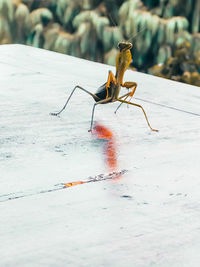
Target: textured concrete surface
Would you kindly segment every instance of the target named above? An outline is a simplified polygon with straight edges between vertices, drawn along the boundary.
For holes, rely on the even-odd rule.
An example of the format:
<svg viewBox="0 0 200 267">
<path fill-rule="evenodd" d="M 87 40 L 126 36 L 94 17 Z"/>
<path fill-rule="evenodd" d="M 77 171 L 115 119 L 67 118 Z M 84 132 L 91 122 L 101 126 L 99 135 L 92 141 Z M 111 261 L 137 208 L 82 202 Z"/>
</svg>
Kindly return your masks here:
<svg viewBox="0 0 200 267">
<path fill-rule="evenodd" d="M 0 266 L 137 266 L 175 266 L 199 266 L 200 262 L 199 250 L 200 244 L 200 163 L 200 88 L 130 71 L 125 74 L 125 81 L 135 81 L 139 84 L 133 102 L 143 105 L 152 126 L 159 129 L 159 133 L 151 132 L 148 128 L 142 111 L 136 107 L 128 107 L 124 104 L 116 115 L 113 113 L 118 104 L 100 105 L 96 108 L 95 119 L 96 129 L 92 134 L 87 131 L 89 129 L 93 100 L 89 95 L 77 90 L 66 110 L 58 117 L 49 116 L 49 112 L 60 111 L 74 86 L 78 84 L 93 92 L 106 81 L 109 69 L 115 70 L 112 67 L 26 46 L 16 45 L 5 45 L 0 47 L 0 186 Z M 82 184 L 63 189 L 64 183 L 83 181 L 91 181 L 93 178 L 99 181 Z"/>
</svg>

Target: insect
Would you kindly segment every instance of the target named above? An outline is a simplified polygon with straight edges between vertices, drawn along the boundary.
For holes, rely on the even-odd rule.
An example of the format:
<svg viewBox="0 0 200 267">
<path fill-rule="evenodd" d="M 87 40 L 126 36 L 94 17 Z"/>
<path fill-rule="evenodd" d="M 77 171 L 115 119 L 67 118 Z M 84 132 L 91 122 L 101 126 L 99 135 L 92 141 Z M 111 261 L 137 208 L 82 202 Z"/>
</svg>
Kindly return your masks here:
<svg viewBox="0 0 200 267">
<path fill-rule="evenodd" d="M 132 43 L 128 42 L 120 42 L 118 45 L 119 52 L 116 58 L 116 72 L 115 76 L 110 70 L 109 72 L 107 82 L 100 86 L 95 94 L 92 93 L 78 85 L 73 89 L 66 102 L 63 108 L 57 113 L 50 113 L 56 116 L 60 114 L 66 107 L 70 99 L 77 88 L 82 90 L 92 96 L 95 101 L 95 103 L 93 106 L 90 127 L 89 132 L 92 131 L 93 122 L 95 109 L 97 105 L 102 104 L 106 104 L 116 102 L 116 101 L 121 102 L 119 107 L 124 103 L 135 106 L 139 107 L 143 112 L 147 123 L 150 129 L 157 132 L 158 130 L 152 128 L 149 122 L 144 108 L 140 105 L 127 100 L 128 97 L 132 98 L 135 92 L 137 86 L 137 82 L 126 81 L 128 82 L 123 82 L 123 77 L 125 72 L 128 68 L 131 62 L 132 58 L 130 51 L 132 47 Z M 120 91 L 121 87 L 129 89 L 133 89 L 131 91 L 121 96 L 119 96 Z"/>
</svg>

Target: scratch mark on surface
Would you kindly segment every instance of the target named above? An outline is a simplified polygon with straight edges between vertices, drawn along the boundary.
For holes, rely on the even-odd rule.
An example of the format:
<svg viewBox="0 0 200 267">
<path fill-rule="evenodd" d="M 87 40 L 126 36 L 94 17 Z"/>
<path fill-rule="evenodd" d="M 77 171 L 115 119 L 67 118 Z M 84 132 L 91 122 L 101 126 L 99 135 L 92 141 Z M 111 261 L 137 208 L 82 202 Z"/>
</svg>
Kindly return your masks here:
<svg viewBox="0 0 200 267">
<path fill-rule="evenodd" d="M 120 175 L 122 175 L 128 171 L 124 169 L 124 170 L 112 172 L 107 174 L 100 174 L 92 177 L 92 176 L 87 178 L 87 179 L 80 181 L 75 181 L 66 183 L 62 183 L 56 184 L 48 188 L 44 189 L 39 189 L 31 190 L 16 192 L 0 195 L 0 202 L 5 202 L 10 200 L 14 200 L 18 199 L 32 196 L 41 194 L 53 192 L 66 189 L 73 186 L 87 183 L 104 181 L 105 180 L 110 180 L 115 178 L 119 176 Z"/>
</svg>

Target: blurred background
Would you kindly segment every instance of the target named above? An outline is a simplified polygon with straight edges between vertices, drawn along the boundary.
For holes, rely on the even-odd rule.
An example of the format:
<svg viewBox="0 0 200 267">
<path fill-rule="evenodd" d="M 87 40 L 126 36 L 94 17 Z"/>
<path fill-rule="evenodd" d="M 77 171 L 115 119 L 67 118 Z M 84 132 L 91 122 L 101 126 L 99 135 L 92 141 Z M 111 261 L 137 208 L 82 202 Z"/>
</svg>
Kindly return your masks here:
<svg viewBox="0 0 200 267">
<path fill-rule="evenodd" d="M 132 54 L 134 58 L 130 68 L 162 77 L 195 85 L 200 87 L 200 0 L 87 0 L 0 0 L 0 44 L 5 44 L 18 43 L 46 49 L 103 63 L 115 65 L 115 59 L 117 52 L 117 45 L 119 41 L 128 40 L 133 43 Z"/>
</svg>

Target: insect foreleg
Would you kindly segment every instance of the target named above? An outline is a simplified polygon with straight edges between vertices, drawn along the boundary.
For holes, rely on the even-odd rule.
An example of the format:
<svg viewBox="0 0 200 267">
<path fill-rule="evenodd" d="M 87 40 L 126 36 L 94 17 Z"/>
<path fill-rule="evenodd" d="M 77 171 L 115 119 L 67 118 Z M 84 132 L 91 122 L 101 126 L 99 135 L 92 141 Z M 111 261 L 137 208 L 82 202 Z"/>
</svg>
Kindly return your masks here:
<svg viewBox="0 0 200 267">
<path fill-rule="evenodd" d="M 108 93 L 108 88 L 109 88 L 111 83 L 116 84 L 116 79 L 113 73 L 111 72 L 113 71 L 109 71 L 109 73 L 106 85 L 107 95 L 106 93 L 106 98 L 108 98 L 109 92 Z"/>
</svg>

